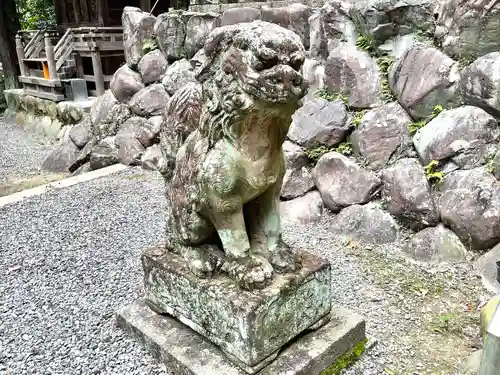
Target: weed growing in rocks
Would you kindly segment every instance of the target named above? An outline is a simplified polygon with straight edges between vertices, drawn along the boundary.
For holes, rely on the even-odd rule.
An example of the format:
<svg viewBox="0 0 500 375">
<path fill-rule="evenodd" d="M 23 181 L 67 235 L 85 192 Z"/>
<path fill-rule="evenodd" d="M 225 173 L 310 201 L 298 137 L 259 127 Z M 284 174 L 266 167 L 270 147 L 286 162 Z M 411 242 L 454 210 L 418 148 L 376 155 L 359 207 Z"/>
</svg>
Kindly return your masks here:
<svg viewBox="0 0 500 375">
<path fill-rule="evenodd" d="M 368 339 L 362 341 L 352 349 L 345 354 L 339 358 L 329 367 L 320 374 L 323 375 L 340 375 L 341 371 L 349 367 L 353 362 L 357 361 L 360 357 L 365 351 L 366 344 Z"/>
<path fill-rule="evenodd" d="M 385 103 L 390 102 L 395 100 L 395 96 L 390 87 L 388 77 L 388 73 L 391 66 L 395 61 L 395 58 L 391 56 L 381 56 L 376 59 L 376 61 L 379 67 L 380 73 L 381 83 L 382 89 L 382 93 Z"/>
<path fill-rule="evenodd" d="M 320 146 L 316 148 L 311 150 L 306 150 L 305 153 L 309 160 L 311 164 L 316 164 L 319 159 L 325 154 L 331 151 L 330 150 L 330 149 L 325 146 Z"/>
<path fill-rule="evenodd" d="M 321 88 L 316 92 L 316 96 L 320 98 L 324 99 L 328 101 L 334 101 L 339 100 L 343 101 L 347 108 L 349 98 L 345 95 L 344 94 L 336 93 L 331 92 L 328 88 Z"/>
<path fill-rule="evenodd" d="M 373 38 L 374 37 L 362 35 L 357 38 L 356 43 L 356 47 L 360 50 L 365 51 L 371 54 L 375 51 L 375 42 Z"/>
<path fill-rule="evenodd" d="M 340 143 L 334 150 L 337 152 L 346 156 L 352 155 L 352 143 L 348 141 L 347 141 Z"/>
<path fill-rule="evenodd" d="M 351 114 L 353 115 L 353 116 L 350 122 L 350 125 L 354 127 L 358 127 L 361 122 L 363 118 L 366 113 L 366 110 L 360 110 L 362 111 L 357 111 Z"/>
<path fill-rule="evenodd" d="M 158 45 L 156 41 L 152 39 L 147 39 L 143 44 L 143 52 L 146 54 L 157 49 L 158 47 Z"/>
<path fill-rule="evenodd" d="M 438 165 L 439 165 L 439 161 L 435 160 L 432 160 L 424 167 L 426 175 L 427 180 L 432 183 L 436 182 L 441 184 L 442 180 L 443 182 L 444 176 L 443 172 L 435 170 Z"/>
<path fill-rule="evenodd" d="M 477 55 L 473 54 L 471 55 L 460 55 L 458 61 L 458 65 L 460 69 L 462 69 L 466 68 L 474 62 L 478 57 Z"/>
<path fill-rule="evenodd" d="M 414 135 L 418 130 L 426 125 L 429 121 L 433 119 L 443 111 L 444 109 L 442 105 L 435 105 L 433 109 L 433 113 L 426 119 L 411 123 L 408 127 L 408 129 L 411 135 Z"/>
</svg>

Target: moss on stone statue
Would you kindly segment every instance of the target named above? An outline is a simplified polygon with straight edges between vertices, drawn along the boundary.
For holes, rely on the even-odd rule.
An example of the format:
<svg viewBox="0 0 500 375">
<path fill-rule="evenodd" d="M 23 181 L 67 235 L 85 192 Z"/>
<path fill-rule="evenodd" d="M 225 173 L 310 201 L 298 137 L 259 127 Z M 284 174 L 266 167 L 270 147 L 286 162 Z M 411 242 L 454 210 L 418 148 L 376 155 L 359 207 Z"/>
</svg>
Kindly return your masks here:
<svg viewBox="0 0 500 375">
<path fill-rule="evenodd" d="M 359 359 L 362 354 L 364 353 L 367 339 L 362 341 L 352 349 L 339 358 L 329 367 L 322 372 L 321 375 L 336 375 L 340 374 L 342 370 L 348 368 L 352 364 Z"/>
</svg>

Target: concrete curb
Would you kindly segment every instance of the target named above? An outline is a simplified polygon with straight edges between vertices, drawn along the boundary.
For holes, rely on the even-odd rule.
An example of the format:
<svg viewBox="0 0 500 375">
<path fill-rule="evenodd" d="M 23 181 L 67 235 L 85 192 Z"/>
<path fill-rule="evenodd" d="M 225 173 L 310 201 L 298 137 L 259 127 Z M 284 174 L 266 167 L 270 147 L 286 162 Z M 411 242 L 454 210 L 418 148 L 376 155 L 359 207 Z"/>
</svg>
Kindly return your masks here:
<svg viewBox="0 0 500 375">
<path fill-rule="evenodd" d="M 121 164 L 116 164 L 111 166 L 71 177 L 61 180 L 38 186 L 34 188 L 26 190 L 2 197 L 0 197 L 0 207 L 15 203 L 27 198 L 44 194 L 46 192 L 55 189 L 60 189 L 64 188 L 88 181 L 107 176 L 124 170 L 129 167 Z"/>
</svg>

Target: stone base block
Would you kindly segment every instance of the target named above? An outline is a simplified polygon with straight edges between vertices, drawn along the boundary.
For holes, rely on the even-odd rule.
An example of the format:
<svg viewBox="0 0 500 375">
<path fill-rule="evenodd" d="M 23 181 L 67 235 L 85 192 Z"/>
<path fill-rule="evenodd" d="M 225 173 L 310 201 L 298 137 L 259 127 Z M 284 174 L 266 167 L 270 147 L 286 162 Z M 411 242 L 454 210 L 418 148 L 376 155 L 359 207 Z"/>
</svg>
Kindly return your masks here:
<svg viewBox="0 0 500 375">
<path fill-rule="evenodd" d="M 234 365 L 218 347 L 171 316 L 158 314 L 151 310 L 144 301 L 139 300 L 117 312 L 117 321 L 119 326 L 128 332 L 146 348 L 149 352 L 166 365 L 168 372 L 174 375 L 247 375 L 245 371 Z M 258 372 L 258 375 L 319 375 L 340 357 L 365 339 L 365 321 L 359 316 L 347 310 L 333 306 L 331 313 L 331 319 L 329 323 L 311 332 L 305 332 L 283 349 L 272 362 Z"/>
<path fill-rule="evenodd" d="M 173 316 L 218 346 L 235 364 L 252 374 L 256 373 L 274 359 L 281 348 L 307 329 L 320 326 L 328 321 L 331 308 L 331 274 L 330 265 L 327 261 L 305 252 L 301 252 L 302 268 L 298 272 L 283 274 L 276 274 L 271 285 L 261 290 L 245 291 L 239 288 L 234 281 L 223 274 L 218 274 L 210 278 L 202 279 L 190 272 L 184 258 L 160 248 L 149 249 L 144 253 L 142 259 L 145 276 L 145 300 L 153 310 Z"/>
</svg>

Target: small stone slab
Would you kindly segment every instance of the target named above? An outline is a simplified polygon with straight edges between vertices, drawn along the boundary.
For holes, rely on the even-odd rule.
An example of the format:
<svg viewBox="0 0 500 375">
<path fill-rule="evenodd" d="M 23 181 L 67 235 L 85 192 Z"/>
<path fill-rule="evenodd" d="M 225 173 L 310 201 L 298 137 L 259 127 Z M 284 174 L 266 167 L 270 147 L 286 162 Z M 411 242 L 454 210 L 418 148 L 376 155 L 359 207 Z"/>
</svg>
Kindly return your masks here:
<svg viewBox="0 0 500 375">
<path fill-rule="evenodd" d="M 496 245 L 493 249 L 481 256 L 477 261 L 477 267 L 482 278 L 483 283 L 486 288 L 490 291 L 494 293 L 500 293 L 500 284 L 497 279 L 497 269 L 496 262 L 500 260 L 500 245 Z"/>
<path fill-rule="evenodd" d="M 151 310 L 143 300 L 138 300 L 117 312 L 117 322 L 119 326 L 129 333 L 145 347 L 149 352 L 166 365 L 168 371 L 175 375 L 248 375 L 245 371 L 234 365 L 218 347 L 171 316 L 158 314 Z M 303 334 L 282 350 L 274 361 L 258 372 L 258 375 L 317 375 L 333 364 L 336 360 L 365 339 L 365 321 L 359 316 L 345 309 L 333 306 L 330 322 L 317 330 Z"/>
<path fill-rule="evenodd" d="M 142 261 L 145 274 L 145 300 L 155 311 L 172 315 L 198 333 L 206 337 L 224 351 L 232 361 L 249 373 L 255 373 L 272 361 L 282 347 L 301 333 L 317 323 L 328 319 L 331 308 L 331 271 L 329 262 L 307 252 L 301 252 L 302 268 L 297 273 L 276 274 L 271 285 L 261 290 L 245 291 L 238 287 L 234 281 L 223 274 L 217 274 L 210 278 L 198 278 L 188 268 L 184 258 L 160 247 L 144 251 Z"/>
</svg>

